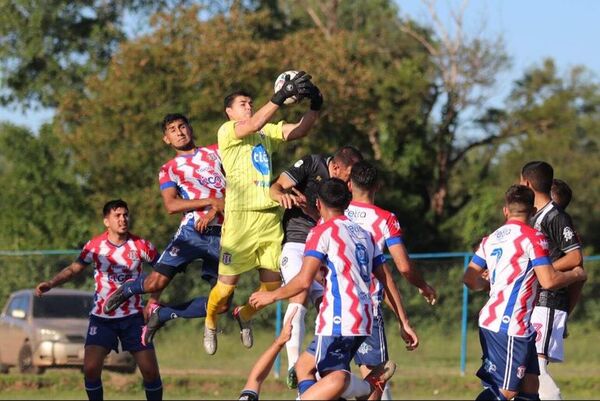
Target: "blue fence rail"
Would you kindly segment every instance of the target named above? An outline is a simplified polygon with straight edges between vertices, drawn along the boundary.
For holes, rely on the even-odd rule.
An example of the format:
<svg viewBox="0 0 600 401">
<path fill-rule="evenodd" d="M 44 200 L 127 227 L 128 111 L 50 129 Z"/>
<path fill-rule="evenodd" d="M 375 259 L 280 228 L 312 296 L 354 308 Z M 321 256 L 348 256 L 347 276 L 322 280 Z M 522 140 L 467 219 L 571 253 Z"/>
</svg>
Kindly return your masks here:
<svg viewBox="0 0 600 401">
<path fill-rule="evenodd" d="M 467 346 L 468 311 L 469 293 L 467 287 L 463 286 L 461 325 L 461 343 L 460 366 L 460 374 L 464 377 L 466 368 Z M 466 269 L 473 254 L 470 252 L 441 252 L 437 253 L 422 253 L 408 254 L 412 260 L 435 259 L 463 259 L 463 269 Z M 75 255 L 80 253 L 80 250 L 38 250 L 12 251 L 0 250 L 0 256 L 27 256 L 68 255 Z M 276 305 L 276 313 L 275 336 L 279 336 L 282 326 L 282 302 L 278 301 Z M 275 377 L 279 378 L 281 369 L 281 359 L 278 355 L 274 365 L 274 373 Z M 596 261 L 600 260 L 600 254 L 584 257 L 584 261 Z M 388 260 L 391 258 L 387 255 Z"/>
</svg>

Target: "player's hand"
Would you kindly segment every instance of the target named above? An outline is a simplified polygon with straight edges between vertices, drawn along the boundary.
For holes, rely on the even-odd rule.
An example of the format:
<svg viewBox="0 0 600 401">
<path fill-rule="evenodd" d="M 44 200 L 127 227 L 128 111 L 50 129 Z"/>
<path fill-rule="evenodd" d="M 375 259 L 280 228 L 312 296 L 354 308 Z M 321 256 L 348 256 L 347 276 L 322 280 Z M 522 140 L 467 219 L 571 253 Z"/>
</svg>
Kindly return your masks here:
<svg viewBox="0 0 600 401">
<path fill-rule="evenodd" d="M 151 298 L 150 298 L 144 307 L 143 312 L 144 321 L 147 323 L 149 319 L 151 311 L 151 306 L 158 303 L 157 301 Z"/>
<path fill-rule="evenodd" d="M 47 281 L 45 281 L 38 284 L 35 289 L 35 295 L 39 297 L 40 296 L 44 293 L 50 291 L 48 290 L 52 289 L 52 285 Z"/>
<path fill-rule="evenodd" d="M 402 324 L 400 327 L 400 334 L 406 345 L 407 350 L 411 351 L 417 348 L 419 344 L 419 340 L 417 335 L 412 327 L 408 324 Z"/>
<path fill-rule="evenodd" d="M 282 207 L 286 209 L 290 209 L 296 205 L 297 201 L 296 202 L 296 198 L 293 194 L 287 193 L 282 193 L 279 199 L 279 203 Z"/>
<path fill-rule="evenodd" d="M 298 307 L 295 307 L 292 312 L 288 318 L 284 323 L 282 330 L 279 336 L 276 340 L 277 343 L 282 346 L 286 344 L 289 339 L 291 338 L 293 326 L 292 323 L 293 319 L 296 314 L 298 310 Z"/>
<path fill-rule="evenodd" d="M 269 305 L 275 302 L 275 297 L 272 291 L 260 291 L 252 294 L 249 300 L 249 304 L 256 309 L 260 309 L 261 308 Z"/>
<path fill-rule="evenodd" d="M 215 208 L 210 208 L 206 214 L 202 214 L 198 213 L 198 217 L 195 223 L 195 229 L 201 233 L 205 231 L 211 221 L 216 217 L 217 211 Z"/>
<path fill-rule="evenodd" d="M 578 278 L 578 281 L 582 281 L 583 282 L 587 281 L 587 274 L 583 268 L 582 266 L 577 266 L 571 270 L 576 273 Z"/>
<path fill-rule="evenodd" d="M 309 97 L 310 95 L 310 109 L 314 111 L 318 111 L 322 108 L 323 102 L 323 97 L 321 92 L 317 86 L 316 85 L 312 85 L 311 91 Z"/>
<path fill-rule="evenodd" d="M 484 270 L 483 270 L 481 274 L 481 278 L 489 282 L 489 271 L 490 270 L 486 269 Z"/>
<path fill-rule="evenodd" d="M 291 80 L 289 75 L 286 75 L 285 81 L 281 89 L 272 96 L 271 101 L 279 106 L 283 105 L 285 100 L 293 96 L 298 96 L 300 97 L 309 96 L 314 85 L 310 82 L 311 76 L 302 71 L 301 71 Z"/>
<path fill-rule="evenodd" d="M 209 198 L 210 203 L 212 208 L 215 209 L 216 209 L 217 212 L 222 214 L 224 211 L 225 202 L 224 204 L 224 198 Z"/>
<path fill-rule="evenodd" d="M 419 288 L 419 292 L 426 300 L 429 304 L 433 306 L 436 302 L 437 300 L 437 296 L 436 292 L 434 288 L 427 284 L 423 288 Z"/>
</svg>

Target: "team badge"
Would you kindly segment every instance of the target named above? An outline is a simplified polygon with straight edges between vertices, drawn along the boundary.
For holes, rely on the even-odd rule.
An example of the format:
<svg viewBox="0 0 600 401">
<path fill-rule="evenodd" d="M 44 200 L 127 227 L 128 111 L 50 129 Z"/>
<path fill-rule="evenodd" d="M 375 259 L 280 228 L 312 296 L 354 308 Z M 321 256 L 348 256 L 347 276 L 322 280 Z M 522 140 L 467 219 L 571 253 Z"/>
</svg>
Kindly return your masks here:
<svg viewBox="0 0 600 401">
<path fill-rule="evenodd" d="M 137 251 L 133 250 L 130 250 L 129 253 L 129 259 L 132 261 L 138 261 L 140 260 L 138 255 Z"/>
<path fill-rule="evenodd" d="M 566 241 L 570 241 L 575 235 L 573 231 L 570 227 L 565 227 L 563 231 L 563 236 L 565 240 Z"/>
<path fill-rule="evenodd" d="M 222 256 L 222 260 L 223 264 L 228 265 L 230 264 L 232 259 L 232 255 L 230 253 L 225 252 Z"/>
<path fill-rule="evenodd" d="M 373 349 L 370 345 L 365 342 L 363 342 L 359 348 L 357 352 L 360 354 L 364 355 L 372 351 Z"/>
<path fill-rule="evenodd" d="M 303 165 L 303 160 L 301 159 L 297 161 L 294 165 L 294 167 L 298 168 Z"/>
<path fill-rule="evenodd" d="M 519 379 L 521 379 L 525 376 L 526 368 L 524 365 L 518 366 L 516 374 Z"/>
<path fill-rule="evenodd" d="M 345 357 L 344 353 L 342 349 L 337 348 L 337 349 L 334 350 L 329 352 L 329 355 L 339 360 L 341 360 Z"/>
<path fill-rule="evenodd" d="M 496 365 L 486 358 L 483 363 L 483 367 L 486 372 L 491 373 L 495 372 L 497 368 L 496 369 Z"/>
<path fill-rule="evenodd" d="M 333 323 L 337 325 L 341 324 L 341 320 L 342 321 L 340 316 L 334 316 L 333 321 Z"/>
<path fill-rule="evenodd" d="M 90 336 L 96 335 L 97 333 L 97 326 L 90 326 L 89 333 Z"/>
<path fill-rule="evenodd" d="M 281 265 L 282 267 L 286 266 L 288 261 L 288 257 L 286 257 L 284 256 L 281 261 Z"/>
<path fill-rule="evenodd" d="M 169 254 L 173 257 L 177 257 L 180 251 L 178 247 L 173 246 L 169 251 Z"/>
<path fill-rule="evenodd" d="M 549 249 L 549 245 L 547 240 L 544 238 L 539 240 L 539 244 L 544 250 L 548 250 Z"/>
</svg>

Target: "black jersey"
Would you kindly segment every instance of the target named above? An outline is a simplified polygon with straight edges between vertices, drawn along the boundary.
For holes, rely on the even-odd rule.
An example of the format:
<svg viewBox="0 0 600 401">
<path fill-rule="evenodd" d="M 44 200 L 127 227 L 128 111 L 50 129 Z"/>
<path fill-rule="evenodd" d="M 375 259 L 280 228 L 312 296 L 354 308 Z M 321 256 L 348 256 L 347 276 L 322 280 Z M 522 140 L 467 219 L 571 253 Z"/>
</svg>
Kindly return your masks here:
<svg viewBox="0 0 600 401">
<path fill-rule="evenodd" d="M 316 207 L 317 192 L 320 181 L 329 178 L 328 164 L 331 158 L 320 155 L 313 154 L 304 157 L 296 162 L 284 172 L 295 184 L 295 188 L 301 192 L 306 196 L 308 205 L 318 214 Z M 307 237 L 309 232 L 316 224 L 314 220 L 303 212 L 300 208 L 295 207 L 285 210 L 283 219 L 284 237 L 284 243 L 289 242 L 305 243 Z"/>
<path fill-rule="evenodd" d="M 550 257 L 553 262 L 558 259 L 564 256 L 567 252 L 575 250 L 581 247 L 578 236 L 574 229 L 570 215 L 560 208 L 554 202 L 550 202 L 531 218 L 530 225 L 544 234 L 547 238 Z M 568 294 L 566 288 L 553 291 L 541 289 L 537 305 L 544 306 L 566 311 L 569 309 Z"/>
</svg>

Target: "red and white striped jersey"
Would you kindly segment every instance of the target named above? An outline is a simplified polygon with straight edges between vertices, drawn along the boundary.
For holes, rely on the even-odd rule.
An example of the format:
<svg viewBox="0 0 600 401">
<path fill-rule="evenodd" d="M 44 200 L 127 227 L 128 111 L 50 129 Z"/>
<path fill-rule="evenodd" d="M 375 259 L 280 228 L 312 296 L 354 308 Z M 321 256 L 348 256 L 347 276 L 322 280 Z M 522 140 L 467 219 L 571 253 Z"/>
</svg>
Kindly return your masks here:
<svg viewBox="0 0 600 401">
<path fill-rule="evenodd" d="M 384 259 L 371 234 L 344 216 L 338 216 L 313 228 L 309 233 L 305 248 L 305 256 L 315 257 L 323 261 L 325 273 L 325 285 L 324 294 L 316 321 L 315 335 L 344 336 L 357 336 L 370 335 L 372 329 L 373 311 L 369 288 L 373 269 L 383 263 Z"/>
<path fill-rule="evenodd" d="M 151 242 L 134 235 L 130 234 L 126 242 L 118 246 L 110 242 L 108 238 L 108 231 L 87 242 L 79 256 L 78 261 L 83 264 L 94 263 L 95 297 L 95 305 L 91 313 L 94 315 L 106 318 L 117 318 L 139 313 L 143 311 L 141 295 L 135 295 L 131 297 L 117 309 L 106 315 L 103 311 L 103 307 L 106 300 L 118 287 L 128 280 L 135 279 L 143 272 L 142 263 L 146 262 L 153 265 L 158 258 L 157 250 Z"/>
<path fill-rule="evenodd" d="M 489 270 L 490 290 L 490 298 L 480 312 L 479 321 L 479 326 L 494 332 L 502 331 L 512 336 L 525 337 L 531 334 L 533 330 L 530 326 L 530 318 L 537 295 L 539 284 L 534 271 L 535 266 L 551 265 L 548 252 L 548 243 L 546 237 L 540 232 L 518 220 L 509 220 L 489 236 L 483 239 L 472 260 L 476 265 Z"/>
<path fill-rule="evenodd" d="M 397 244 L 403 243 L 403 233 L 398 220 L 393 213 L 371 204 L 356 201 L 352 201 L 344 214 L 350 219 L 372 234 L 379 249 L 383 254 L 385 247 L 390 247 Z M 383 287 L 377 279 L 373 278 L 371 285 L 371 291 L 373 298 L 374 306 L 376 309 L 383 300 Z"/>
<path fill-rule="evenodd" d="M 177 156 L 162 166 L 159 173 L 159 182 L 161 191 L 170 187 L 175 187 L 181 199 L 190 199 L 223 198 L 225 189 L 225 180 L 216 144 L 206 147 L 198 147 L 194 154 Z M 182 219 L 181 225 L 194 224 L 200 214 L 206 214 L 210 208 L 208 206 L 201 210 L 186 213 Z M 223 215 L 219 214 L 208 225 L 221 225 L 223 221 Z"/>
</svg>

